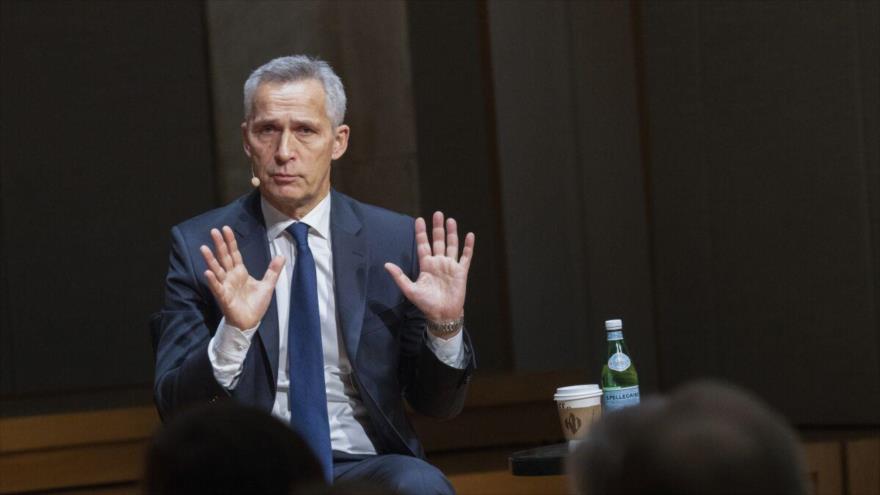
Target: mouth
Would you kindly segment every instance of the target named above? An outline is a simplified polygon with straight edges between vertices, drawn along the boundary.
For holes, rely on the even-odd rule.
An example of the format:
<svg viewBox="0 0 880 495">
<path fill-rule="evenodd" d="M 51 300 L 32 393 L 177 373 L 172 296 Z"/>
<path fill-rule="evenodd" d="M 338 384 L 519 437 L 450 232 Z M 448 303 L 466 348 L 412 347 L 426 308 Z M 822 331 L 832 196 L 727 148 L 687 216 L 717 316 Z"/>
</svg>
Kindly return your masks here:
<svg viewBox="0 0 880 495">
<path fill-rule="evenodd" d="M 289 174 L 270 174 L 271 179 L 278 185 L 291 184 L 298 181 L 302 181 L 303 177 L 299 175 Z"/>
</svg>

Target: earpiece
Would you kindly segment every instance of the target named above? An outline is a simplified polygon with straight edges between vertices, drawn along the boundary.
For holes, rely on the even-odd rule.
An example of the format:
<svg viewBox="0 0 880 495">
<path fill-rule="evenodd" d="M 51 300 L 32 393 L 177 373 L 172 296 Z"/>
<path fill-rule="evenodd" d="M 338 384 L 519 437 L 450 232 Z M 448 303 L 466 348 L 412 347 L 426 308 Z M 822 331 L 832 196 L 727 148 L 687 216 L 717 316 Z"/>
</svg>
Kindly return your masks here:
<svg viewBox="0 0 880 495">
<path fill-rule="evenodd" d="M 253 166 L 251 167 L 252 177 L 250 181 L 251 185 L 256 188 L 260 186 L 261 182 L 259 178 L 255 176 Z"/>
</svg>

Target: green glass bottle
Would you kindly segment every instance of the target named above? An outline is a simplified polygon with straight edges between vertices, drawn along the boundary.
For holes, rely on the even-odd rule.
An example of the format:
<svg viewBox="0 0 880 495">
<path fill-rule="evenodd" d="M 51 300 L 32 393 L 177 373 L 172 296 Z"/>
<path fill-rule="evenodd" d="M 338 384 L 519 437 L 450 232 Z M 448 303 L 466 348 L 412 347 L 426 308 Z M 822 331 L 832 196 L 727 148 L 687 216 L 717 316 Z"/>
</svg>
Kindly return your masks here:
<svg viewBox="0 0 880 495">
<path fill-rule="evenodd" d="M 626 407 L 639 404 L 640 396 L 637 371 L 633 363 L 623 337 L 622 320 L 618 319 L 612 319 L 605 322 L 607 337 L 607 358 L 602 370 L 603 412 L 606 413 Z"/>
</svg>

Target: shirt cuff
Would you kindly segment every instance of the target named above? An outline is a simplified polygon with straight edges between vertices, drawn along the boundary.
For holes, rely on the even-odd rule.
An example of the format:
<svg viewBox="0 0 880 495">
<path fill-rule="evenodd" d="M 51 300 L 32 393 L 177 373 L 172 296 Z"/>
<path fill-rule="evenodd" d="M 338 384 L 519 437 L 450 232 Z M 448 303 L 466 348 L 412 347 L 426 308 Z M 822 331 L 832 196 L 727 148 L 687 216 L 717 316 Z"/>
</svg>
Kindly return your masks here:
<svg viewBox="0 0 880 495">
<path fill-rule="evenodd" d="M 439 360 L 451 367 L 459 369 L 464 369 L 467 363 L 464 343 L 463 342 L 463 336 L 464 332 L 463 328 L 458 334 L 448 340 L 434 335 L 426 331 L 427 337 L 426 344 Z"/>
<path fill-rule="evenodd" d="M 244 361 L 258 326 L 243 331 L 227 323 L 224 317 L 218 327 L 208 346 L 208 356 L 212 365 L 214 377 L 220 385 L 229 390 L 234 389 L 243 368 Z"/>
</svg>

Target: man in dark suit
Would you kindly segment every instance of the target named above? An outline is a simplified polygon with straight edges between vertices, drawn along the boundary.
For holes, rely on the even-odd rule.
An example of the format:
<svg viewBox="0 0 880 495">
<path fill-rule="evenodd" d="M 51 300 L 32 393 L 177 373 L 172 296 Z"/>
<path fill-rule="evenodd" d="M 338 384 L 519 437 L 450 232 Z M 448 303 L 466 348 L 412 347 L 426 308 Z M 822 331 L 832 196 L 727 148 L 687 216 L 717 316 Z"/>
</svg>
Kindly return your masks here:
<svg viewBox="0 0 880 495">
<path fill-rule="evenodd" d="M 323 465 L 327 480 L 366 479 L 400 493 L 452 493 L 452 487 L 439 470 L 422 460 L 424 453 L 406 418 L 403 398 L 419 413 L 445 418 L 455 416 L 461 409 L 475 359 L 462 325 L 467 273 L 473 254 L 474 234 L 466 235 L 460 252 L 456 221 L 434 213 L 429 240 L 426 223 L 354 200 L 330 188 L 330 163 L 345 154 L 350 130 L 344 123 L 345 97 L 341 82 L 326 62 L 299 56 L 277 58 L 257 69 L 244 85 L 245 120 L 242 124 L 243 140 L 258 190 L 227 205 L 175 226 L 157 352 L 155 395 L 160 414 L 167 416 L 190 403 L 210 402 L 230 397 L 263 409 L 290 423 L 305 439 Z"/>
</svg>

